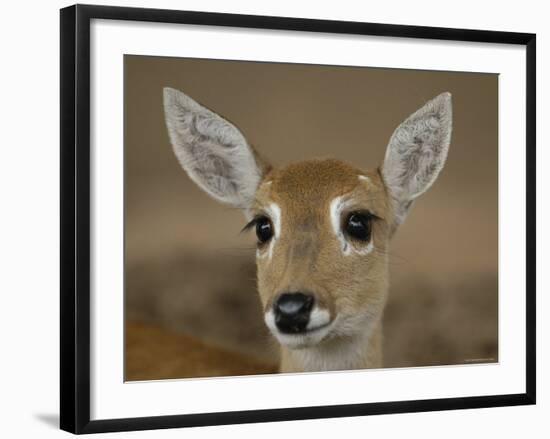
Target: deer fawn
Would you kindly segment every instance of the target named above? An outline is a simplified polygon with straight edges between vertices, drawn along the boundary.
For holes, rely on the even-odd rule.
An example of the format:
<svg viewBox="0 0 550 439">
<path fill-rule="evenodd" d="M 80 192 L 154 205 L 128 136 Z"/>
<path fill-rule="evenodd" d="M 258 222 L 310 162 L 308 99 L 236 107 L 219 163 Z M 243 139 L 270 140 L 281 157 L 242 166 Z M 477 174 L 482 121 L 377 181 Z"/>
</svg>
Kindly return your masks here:
<svg viewBox="0 0 550 439">
<path fill-rule="evenodd" d="M 255 229 L 257 237 L 257 282 L 266 324 L 281 346 L 280 372 L 297 372 L 372 368 L 382 366 L 382 317 L 388 290 L 388 244 L 397 227 L 403 222 L 415 199 L 430 187 L 444 166 L 450 142 L 452 126 L 451 94 L 444 93 L 431 100 L 401 123 L 391 136 L 382 167 L 373 170 L 363 171 L 341 161 L 330 159 L 302 161 L 274 170 L 260 157 L 234 125 L 177 90 L 164 88 L 164 106 L 169 136 L 175 153 L 181 165 L 195 183 L 215 199 L 243 210 L 250 221 L 244 229 Z"/>
</svg>

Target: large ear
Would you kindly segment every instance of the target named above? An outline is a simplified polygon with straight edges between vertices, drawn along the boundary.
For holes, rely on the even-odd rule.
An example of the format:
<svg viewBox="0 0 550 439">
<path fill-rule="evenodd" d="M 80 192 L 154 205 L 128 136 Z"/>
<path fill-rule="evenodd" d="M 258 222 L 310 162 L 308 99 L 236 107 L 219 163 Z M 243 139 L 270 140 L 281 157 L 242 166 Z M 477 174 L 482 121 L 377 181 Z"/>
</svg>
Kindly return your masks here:
<svg viewBox="0 0 550 439">
<path fill-rule="evenodd" d="M 232 124 L 179 91 L 171 88 L 164 88 L 164 102 L 165 116 L 170 139 L 175 153 L 181 165 L 195 183 L 214 198 L 222 202 L 241 208 L 247 208 L 251 205 L 257 188 L 261 180 L 264 168 L 240 131 Z"/>
<path fill-rule="evenodd" d="M 423 193 L 433 184 L 444 165 L 448 152 L 451 137 L 452 125 L 452 109 L 451 94 L 447 92 L 439 95 L 430 101 L 410 116 L 394 131 L 387 148 L 382 170 L 382 175 L 394 201 L 395 217 L 394 229 L 403 222 L 409 209 L 416 198 Z"/>
</svg>

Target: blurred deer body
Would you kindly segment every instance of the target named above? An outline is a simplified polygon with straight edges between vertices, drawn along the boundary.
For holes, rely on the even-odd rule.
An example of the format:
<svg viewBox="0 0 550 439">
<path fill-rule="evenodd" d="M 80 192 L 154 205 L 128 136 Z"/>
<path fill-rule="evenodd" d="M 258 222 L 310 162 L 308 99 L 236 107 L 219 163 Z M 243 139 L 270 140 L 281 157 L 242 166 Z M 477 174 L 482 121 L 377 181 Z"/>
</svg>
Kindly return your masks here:
<svg viewBox="0 0 550 439">
<path fill-rule="evenodd" d="M 234 125 L 177 90 L 166 88 L 163 93 L 167 125 L 175 154 L 190 178 L 215 199 L 243 209 L 249 221 L 245 229 L 255 229 L 258 240 L 256 256 L 258 291 L 263 305 L 265 323 L 281 346 L 281 372 L 292 372 L 359 369 L 382 367 L 382 316 L 388 293 L 388 248 L 390 239 L 399 225 L 403 222 L 415 199 L 430 187 L 443 167 L 449 148 L 452 125 L 451 94 L 444 93 L 430 101 L 400 124 L 391 136 L 382 167 L 372 170 L 362 170 L 341 161 L 331 159 L 302 161 L 275 170 L 261 159 Z"/>
</svg>

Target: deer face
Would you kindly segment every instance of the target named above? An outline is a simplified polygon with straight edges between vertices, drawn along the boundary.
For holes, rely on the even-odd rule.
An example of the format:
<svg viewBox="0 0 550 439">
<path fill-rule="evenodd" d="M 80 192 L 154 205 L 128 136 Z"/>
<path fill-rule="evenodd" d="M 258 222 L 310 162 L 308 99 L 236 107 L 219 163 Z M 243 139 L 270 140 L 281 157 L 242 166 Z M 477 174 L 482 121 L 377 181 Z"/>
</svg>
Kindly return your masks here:
<svg viewBox="0 0 550 439">
<path fill-rule="evenodd" d="M 303 161 L 269 173 L 260 185 L 251 208 L 254 217 L 252 221 L 258 236 L 257 262 L 258 272 L 258 288 L 263 305 L 266 324 L 281 343 L 293 347 L 310 346 L 328 338 L 353 336 L 364 330 L 370 321 L 375 322 L 381 314 L 386 296 L 386 252 L 389 230 L 388 223 L 392 214 L 383 182 L 378 172 L 364 172 L 336 160 Z"/>
<path fill-rule="evenodd" d="M 243 209 L 250 221 L 244 229 L 254 229 L 258 239 L 256 256 L 258 273 L 258 289 L 263 306 L 265 323 L 280 343 L 292 349 L 311 347 L 339 339 L 365 336 L 381 319 L 388 289 L 387 257 L 389 240 L 398 226 L 404 219 L 414 200 L 432 184 L 442 168 L 446 158 L 451 135 L 451 101 L 448 93 L 438 96 L 408 118 L 397 128 L 390 140 L 382 168 L 364 171 L 337 160 L 314 160 L 295 163 L 280 169 L 273 169 L 262 161 L 235 126 L 176 90 L 165 89 L 164 96 L 167 125 L 174 150 L 182 166 L 193 180 L 209 194 L 220 201 Z"/>
</svg>

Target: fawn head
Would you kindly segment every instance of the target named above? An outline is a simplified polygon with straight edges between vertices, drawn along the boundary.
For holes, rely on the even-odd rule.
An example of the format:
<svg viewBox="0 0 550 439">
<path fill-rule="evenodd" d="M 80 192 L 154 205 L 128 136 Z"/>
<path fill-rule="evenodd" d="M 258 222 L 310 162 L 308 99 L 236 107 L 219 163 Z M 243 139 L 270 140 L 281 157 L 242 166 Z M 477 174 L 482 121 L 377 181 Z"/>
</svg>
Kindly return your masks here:
<svg viewBox="0 0 550 439">
<path fill-rule="evenodd" d="M 343 162 L 330 159 L 305 161 L 274 169 L 263 160 L 234 125 L 177 90 L 166 88 L 164 92 L 165 115 L 171 143 L 181 165 L 193 181 L 211 196 L 221 202 L 243 209 L 249 221 L 245 228 L 255 230 L 258 239 L 256 256 L 258 289 L 263 307 L 266 324 L 281 344 L 291 349 L 310 347 L 337 339 L 364 336 L 381 319 L 388 289 L 388 243 L 396 228 L 403 222 L 415 199 L 430 187 L 443 167 L 447 156 L 452 126 L 451 95 L 443 93 L 427 103 L 397 127 L 390 139 L 382 166 L 373 170 L 361 170 Z"/>
</svg>

